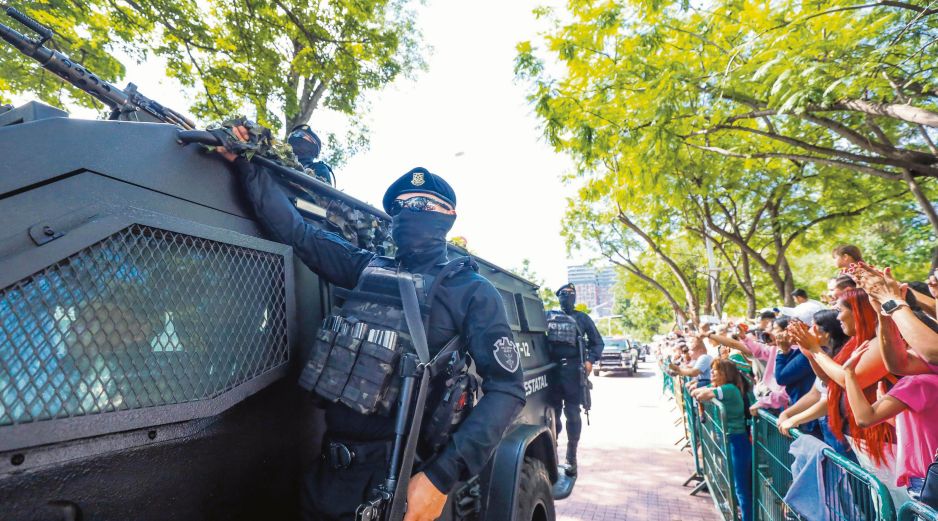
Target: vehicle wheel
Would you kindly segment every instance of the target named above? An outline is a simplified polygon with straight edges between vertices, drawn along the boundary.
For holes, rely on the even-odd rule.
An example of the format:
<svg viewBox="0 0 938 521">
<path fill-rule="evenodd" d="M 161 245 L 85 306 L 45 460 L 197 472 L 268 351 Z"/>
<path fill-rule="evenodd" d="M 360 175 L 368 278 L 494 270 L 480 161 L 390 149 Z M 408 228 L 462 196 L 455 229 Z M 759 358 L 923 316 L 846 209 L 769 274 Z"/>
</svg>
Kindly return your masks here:
<svg viewBox="0 0 938 521">
<path fill-rule="evenodd" d="M 542 461 L 531 457 L 525 457 L 518 486 L 516 507 L 514 521 L 551 521 L 555 519 L 555 515 L 551 484 L 548 473 Z"/>
<path fill-rule="evenodd" d="M 600 370 L 598 369 L 594 369 L 593 371 L 593 375 L 598 377 L 599 375 L 600 377 Z"/>
</svg>

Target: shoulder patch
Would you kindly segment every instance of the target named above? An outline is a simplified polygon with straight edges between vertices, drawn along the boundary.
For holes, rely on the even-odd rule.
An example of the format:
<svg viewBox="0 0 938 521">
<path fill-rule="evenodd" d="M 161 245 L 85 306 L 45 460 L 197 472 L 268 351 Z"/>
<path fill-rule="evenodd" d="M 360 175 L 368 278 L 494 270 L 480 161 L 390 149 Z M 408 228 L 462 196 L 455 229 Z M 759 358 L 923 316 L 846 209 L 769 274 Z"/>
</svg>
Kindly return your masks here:
<svg viewBox="0 0 938 521">
<path fill-rule="evenodd" d="M 496 361 L 501 367 L 510 373 L 514 373 L 520 368 L 520 353 L 514 342 L 509 337 L 500 337 L 494 344 L 494 348 L 493 353 Z"/>
</svg>

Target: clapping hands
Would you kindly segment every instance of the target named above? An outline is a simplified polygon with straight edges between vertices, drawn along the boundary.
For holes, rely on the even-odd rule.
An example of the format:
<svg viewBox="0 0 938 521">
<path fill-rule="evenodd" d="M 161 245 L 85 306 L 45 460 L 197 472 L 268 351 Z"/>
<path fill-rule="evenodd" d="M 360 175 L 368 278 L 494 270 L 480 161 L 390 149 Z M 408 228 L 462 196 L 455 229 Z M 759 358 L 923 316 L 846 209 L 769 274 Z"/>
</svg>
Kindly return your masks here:
<svg viewBox="0 0 938 521">
<path fill-rule="evenodd" d="M 847 271 L 857 282 L 859 286 L 865 290 L 871 299 L 877 301 L 873 304 L 879 304 L 890 299 L 903 300 L 903 295 L 906 288 L 897 281 L 892 275 L 891 269 L 887 267 L 882 271 L 861 261 L 850 266 Z M 938 291 L 938 281 L 936 281 L 935 290 Z M 929 286 L 931 291 L 932 286 Z"/>
<path fill-rule="evenodd" d="M 817 333 L 809 329 L 805 323 L 798 321 L 794 321 L 788 326 L 787 331 L 791 337 L 792 341 L 800 346 L 804 350 L 814 353 L 822 351 L 821 340 Z"/>
</svg>

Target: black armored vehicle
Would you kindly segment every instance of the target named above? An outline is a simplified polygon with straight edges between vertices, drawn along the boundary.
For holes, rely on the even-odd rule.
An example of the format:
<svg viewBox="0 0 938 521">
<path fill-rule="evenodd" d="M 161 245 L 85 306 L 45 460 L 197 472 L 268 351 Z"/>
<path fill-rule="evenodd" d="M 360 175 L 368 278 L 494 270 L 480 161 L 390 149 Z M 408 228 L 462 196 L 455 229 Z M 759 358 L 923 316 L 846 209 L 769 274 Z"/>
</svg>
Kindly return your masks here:
<svg viewBox="0 0 938 521">
<path fill-rule="evenodd" d="M 320 323 L 334 304 L 333 289 L 294 257 L 290 248 L 267 238 L 253 218 L 226 163 L 189 141 L 211 141 L 185 118 L 145 98 L 133 89 L 119 90 L 33 39 L 0 25 L 0 36 L 113 108 L 110 120 L 82 120 L 40 103 L 0 108 L 0 385 L 0 520 L 60 519 L 93 520 L 297 519 L 302 472 L 318 462 L 323 415 L 296 382 Z M 477 257 L 480 270 L 501 293 L 522 356 L 527 404 L 483 472 L 455 488 L 442 519 L 553 520 L 553 499 L 568 495 L 573 484 L 558 475 L 553 411 L 547 399 L 549 362 L 544 311 L 533 284 Z M 305 217 L 377 252 L 389 247 L 386 214 L 299 172 L 279 167 L 279 179 Z M 453 247 L 453 257 L 467 254 Z"/>
</svg>

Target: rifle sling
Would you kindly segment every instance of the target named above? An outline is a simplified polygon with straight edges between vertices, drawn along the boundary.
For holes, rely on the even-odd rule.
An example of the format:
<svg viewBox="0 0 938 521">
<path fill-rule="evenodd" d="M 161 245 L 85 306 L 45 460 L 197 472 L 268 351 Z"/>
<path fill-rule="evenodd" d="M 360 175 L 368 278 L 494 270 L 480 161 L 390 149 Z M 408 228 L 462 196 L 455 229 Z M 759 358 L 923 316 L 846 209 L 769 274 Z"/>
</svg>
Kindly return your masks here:
<svg viewBox="0 0 938 521">
<path fill-rule="evenodd" d="M 422 366 L 414 416 L 408 434 L 396 487 L 393 496 L 388 519 L 392 521 L 402 520 L 407 506 L 406 502 L 407 490 L 413 468 L 428 390 L 430 378 L 436 371 L 437 362 L 452 353 L 459 345 L 459 336 L 452 338 L 441 351 L 431 360 L 415 286 L 412 275 L 404 270 L 398 270 L 398 281 L 405 317 L 414 347 Z"/>
</svg>

